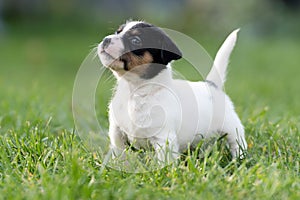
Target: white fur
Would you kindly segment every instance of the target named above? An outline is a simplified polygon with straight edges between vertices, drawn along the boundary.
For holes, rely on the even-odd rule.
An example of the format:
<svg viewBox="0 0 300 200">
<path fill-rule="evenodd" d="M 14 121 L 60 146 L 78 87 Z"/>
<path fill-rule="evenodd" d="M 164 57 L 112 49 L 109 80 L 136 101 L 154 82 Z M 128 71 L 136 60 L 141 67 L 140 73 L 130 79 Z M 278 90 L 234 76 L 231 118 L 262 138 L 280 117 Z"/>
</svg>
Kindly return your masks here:
<svg viewBox="0 0 300 200">
<path fill-rule="evenodd" d="M 243 151 L 247 149 L 247 144 L 244 137 L 244 129 L 242 124 L 234 109 L 233 103 L 227 95 L 223 92 L 222 87 L 225 81 L 227 64 L 231 52 L 235 44 L 238 31 L 234 31 L 225 41 L 217 54 L 213 67 L 207 78 L 210 82 L 193 82 L 182 80 L 176 80 L 172 78 L 172 70 L 170 65 L 153 78 L 147 80 L 139 78 L 136 74 L 128 72 L 121 77 L 117 77 L 118 80 L 116 90 L 109 106 L 109 123 L 110 121 L 109 134 L 112 149 L 115 155 L 121 155 L 126 147 L 126 139 L 137 147 L 146 147 L 148 142 L 154 147 L 160 160 L 167 160 L 165 152 L 170 149 L 172 153 L 170 157 L 175 158 L 190 145 L 196 145 L 200 139 L 210 137 L 216 134 L 227 134 L 228 142 L 233 157 L 242 156 Z M 126 26 L 123 31 L 124 32 L 130 28 Z"/>
<path fill-rule="evenodd" d="M 210 80 L 214 82 L 219 88 L 222 88 L 226 80 L 227 68 L 229 62 L 229 58 L 232 51 L 235 45 L 237 37 L 237 33 L 239 32 L 239 29 L 237 29 L 232 32 L 226 39 L 216 55 L 214 62 L 213 67 L 210 72 L 207 76 L 206 80 Z"/>
</svg>

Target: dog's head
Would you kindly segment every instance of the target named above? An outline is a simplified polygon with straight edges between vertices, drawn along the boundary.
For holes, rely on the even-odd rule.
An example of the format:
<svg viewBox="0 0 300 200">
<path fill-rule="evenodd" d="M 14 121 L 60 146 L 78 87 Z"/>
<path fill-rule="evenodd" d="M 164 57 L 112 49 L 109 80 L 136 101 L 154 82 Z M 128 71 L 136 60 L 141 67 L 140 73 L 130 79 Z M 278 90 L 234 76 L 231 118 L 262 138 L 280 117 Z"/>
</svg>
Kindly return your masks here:
<svg viewBox="0 0 300 200">
<path fill-rule="evenodd" d="M 121 76 L 127 72 L 136 73 L 140 78 L 149 79 L 157 75 L 161 70 L 165 69 L 167 64 L 173 60 L 181 59 L 182 54 L 175 44 L 166 34 L 166 33 L 159 28 L 147 23 L 138 21 L 132 21 L 122 25 L 121 25 L 115 33 L 104 38 L 102 42 L 98 46 L 98 54 L 102 63 L 107 67 L 115 72 L 120 76 Z"/>
</svg>

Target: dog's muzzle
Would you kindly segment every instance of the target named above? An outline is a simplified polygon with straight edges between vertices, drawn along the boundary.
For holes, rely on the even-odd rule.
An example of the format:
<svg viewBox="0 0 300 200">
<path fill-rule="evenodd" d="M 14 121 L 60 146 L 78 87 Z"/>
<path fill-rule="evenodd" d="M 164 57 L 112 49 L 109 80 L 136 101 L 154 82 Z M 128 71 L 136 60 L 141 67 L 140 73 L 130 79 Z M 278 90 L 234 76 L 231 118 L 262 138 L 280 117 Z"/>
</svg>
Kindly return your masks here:
<svg viewBox="0 0 300 200">
<path fill-rule="evenodd" d="M 103 39 L 102 44 L 102 48 L 104 49 L 108 47 L 111 42 L 111 38 L 107 38 L 107 37 Z"/>
</svg>

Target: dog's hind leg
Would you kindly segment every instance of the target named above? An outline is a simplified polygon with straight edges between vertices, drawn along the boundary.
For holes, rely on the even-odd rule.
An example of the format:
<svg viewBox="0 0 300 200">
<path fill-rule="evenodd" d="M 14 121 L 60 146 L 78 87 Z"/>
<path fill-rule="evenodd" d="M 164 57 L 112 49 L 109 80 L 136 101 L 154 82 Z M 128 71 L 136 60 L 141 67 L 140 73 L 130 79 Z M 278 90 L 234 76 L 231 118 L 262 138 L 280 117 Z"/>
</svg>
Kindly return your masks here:
<svg viewBox="0 0 300 200">
<path fill-rule="evenodd" d="M 231 153 L 232 157 L 235 158 L 240 158 L 240 159 L 244 158 L 246 153 L 247 147 L 247 143 L 245 139 L 244 128 L 239 118 L 235 112 L 234 111 L 230 113 L 230 116 L 226 116 L 224 121 L 223 130 L 222 132 L 228 134 L 227 139 Z"/>
</svg>

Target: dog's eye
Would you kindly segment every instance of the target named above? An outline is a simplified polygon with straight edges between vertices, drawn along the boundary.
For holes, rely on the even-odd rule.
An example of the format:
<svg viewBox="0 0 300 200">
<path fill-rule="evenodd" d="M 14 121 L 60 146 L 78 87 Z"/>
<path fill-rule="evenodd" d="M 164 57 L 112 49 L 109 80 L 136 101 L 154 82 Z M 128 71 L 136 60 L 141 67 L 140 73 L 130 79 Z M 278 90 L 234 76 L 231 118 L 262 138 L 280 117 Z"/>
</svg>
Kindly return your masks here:
<svg viewBox="0 0 300 200">
<path fill-rule="evenodd" d="M 136 46 L 140 46 L 142 42 L 141 41 L 140 37 L 136 36 L 134 36 L 130 38 L 131 45 L 132 44 Z"/>
</svg>

